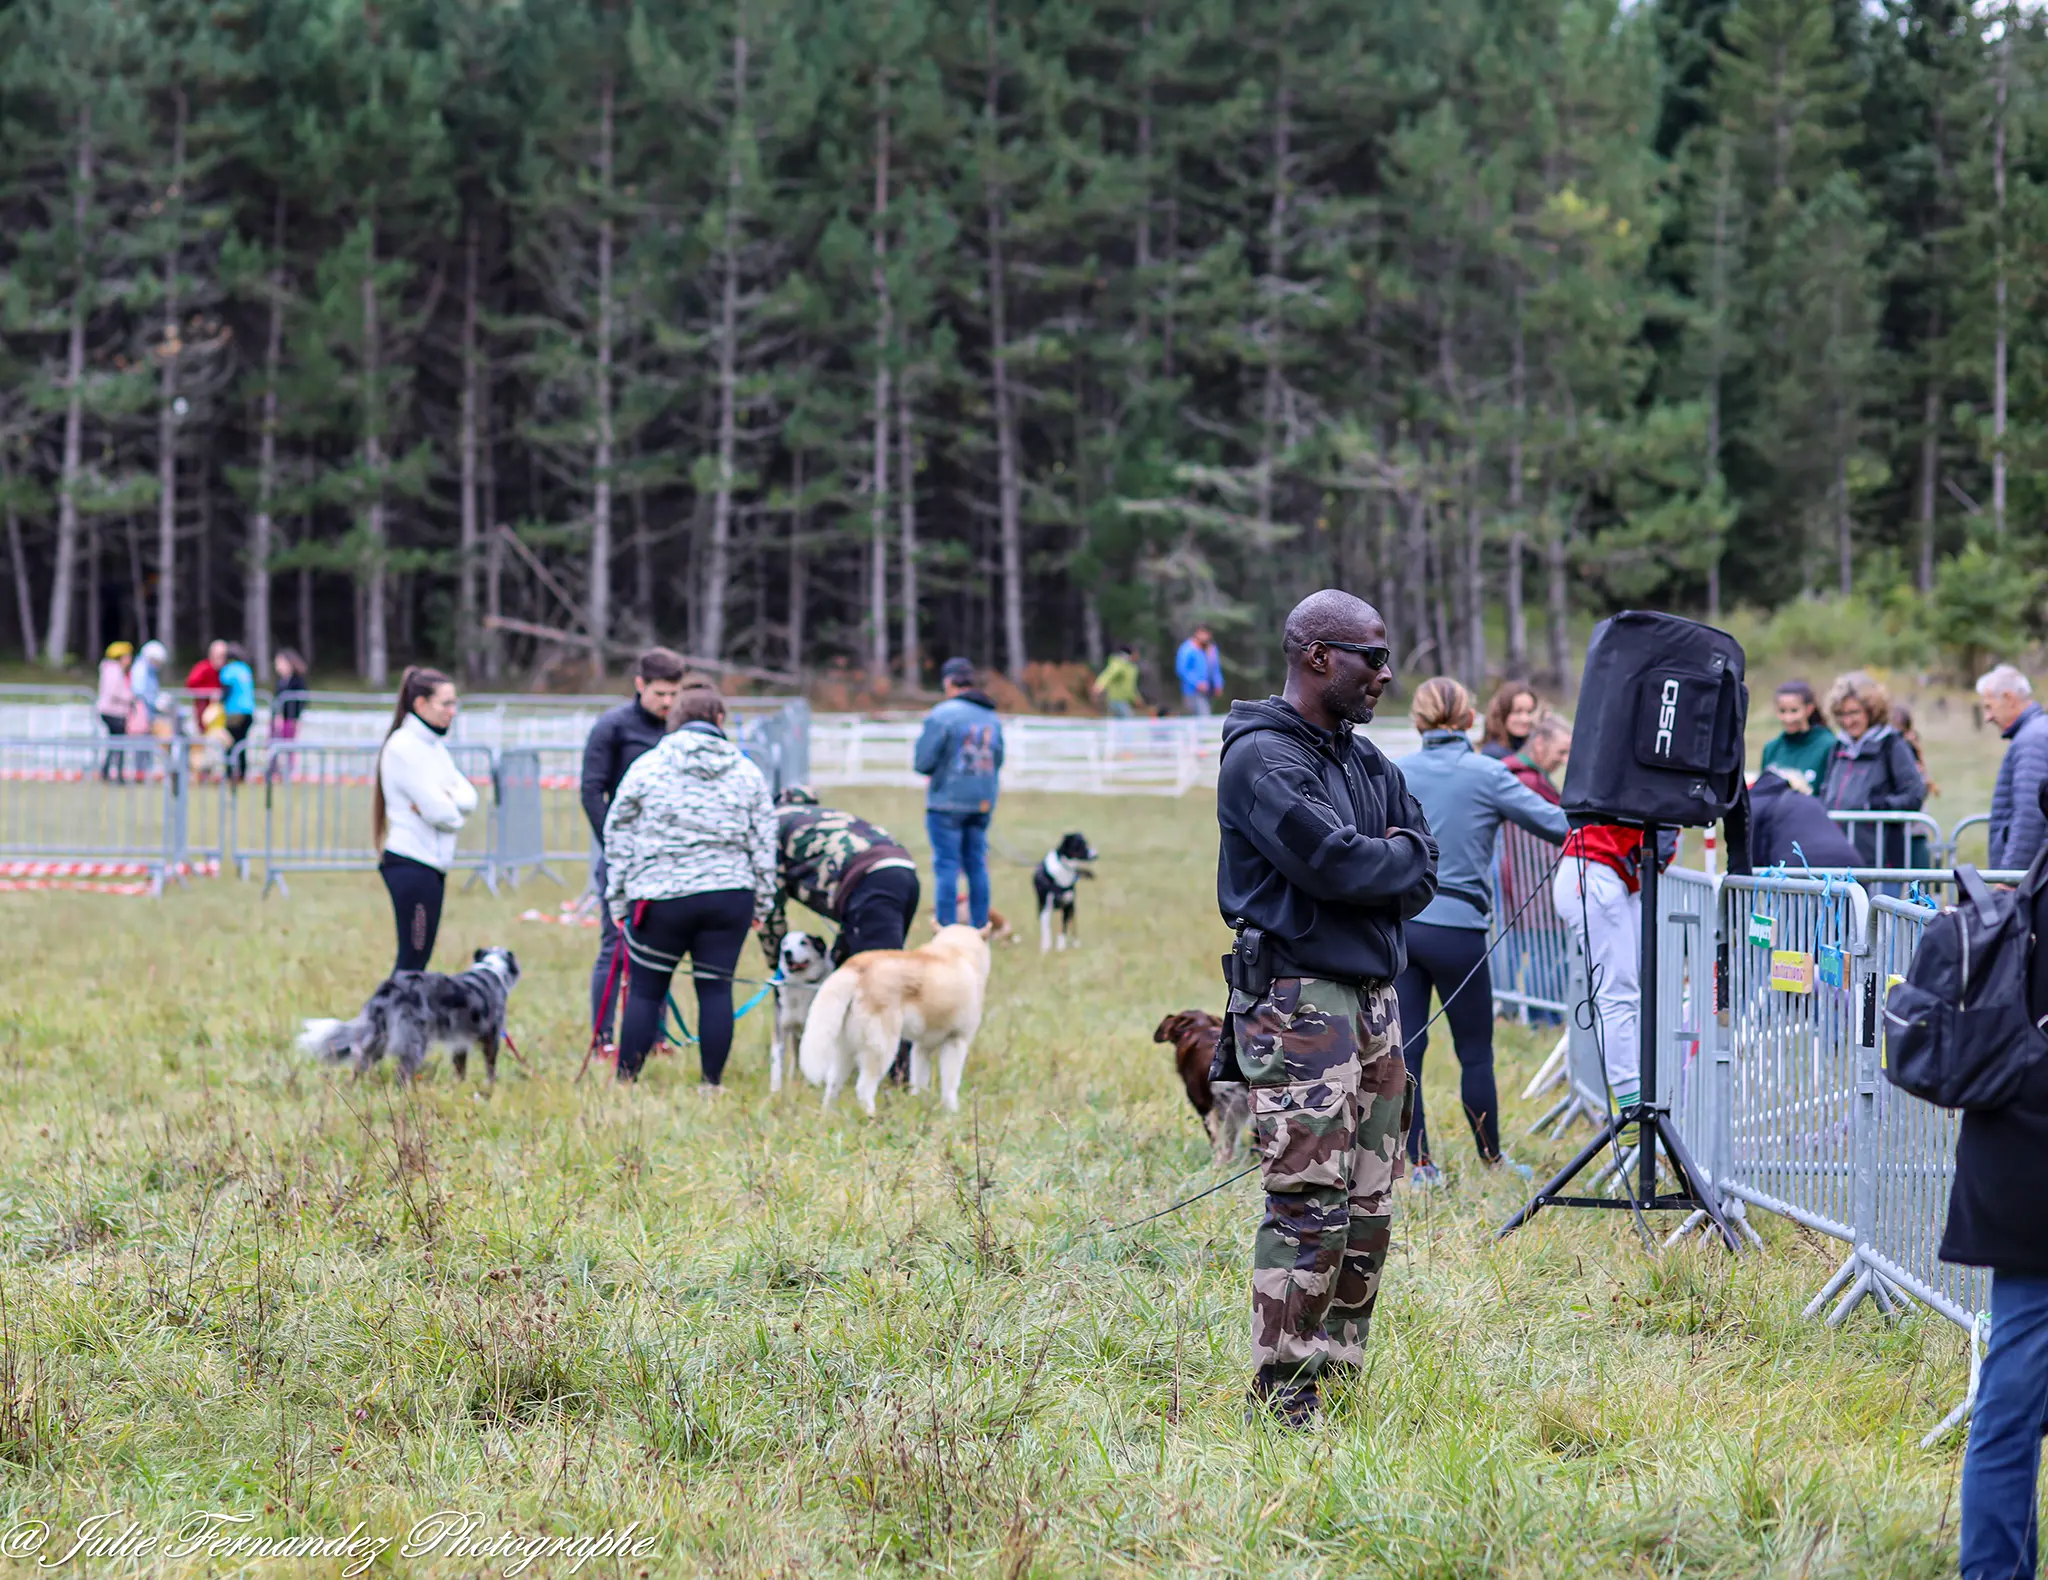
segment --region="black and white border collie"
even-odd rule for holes
[[[1037,901],[1040,924],[1041,952],[1066,949],[1071,937],[1078,947],[1075,931],[1076,890],[1079,880],[1095,876],[1089,866],[1100,857],[1082,833],[1070,831],[1033,871],[1033,886]],[[1057,946],[1054,941],[1053,916],[1056,911],[1060,919]]]

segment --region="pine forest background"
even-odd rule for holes
[[[415,658],[510,682],[595,634],[621,651],[650,638],[765,671],[841,670],[916,688],[954,651],[1013,676],[1136,641],[1157,697],[1178,635],[1198,617],[1216,626],[1238,690],[1271,677],[1278,615],[1315,585],[1348,585],[1385,611],[1405,671],[1553,677],[1570,669],[1569,622],[1630,602],[1701,611],[1824,607],[1879,659],[1972,662],[2040,632],[2047,500],[2048,25],[2032,5],[1781,0],[557,0],[0,0],[0,497],[6,528],[3,639],[52,666],[154,634],[185,661],[209,635],[290,646],[375,684]]]

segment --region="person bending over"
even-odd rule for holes
[[[913,857],[885,830],[844,810],[821,807],[808,788],[794,785],[777,796],[778,891],[762,927],[762,953],[773,962],[787,931],[786,904],[792,899],[836,924],[839,932],[831,955],[836,964],[867,950],[903,948],[920,900],[920,882]]]
[[[1392,677],[1387,632],[1376,611],[1348,593],[1325,589],[1302,601],[1287,618],[1282,641],[1288,675],[1283,696],[1234,704],[1225,725],[1218,790],[1220,912],[1237,934],[1218,1074],[1247,1082],[1267,1204],[1252,1255],[1253,1401],[1293,1425],[1305,1424],[1318,1408],[1323,1381],[1361,1366],[1390,1233],[1392,1185],[1399,1176],[1410,1104],[1394,981],[1406,963],[1402,927],[1435,897],[1437,846],[1400,770],[1358,732]]]
[[[669,715],[672,732],[626,770],[605,821],[606,902],[627,951],[629,983],[618,1054],[618,1078],[635,1081],[659,1034],[673,974],[686,954],[693,962],[702,1080],[719,1086],[733,1037],[732,981],[749,929],[767,915],[777,893],[776,816],[765,778],[724,734],[724,700],[706,683],[682,689]]]

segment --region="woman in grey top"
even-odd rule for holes
[[[1504,763],[1474,750],[1468,734],[1475,720],[1472,696],[1457,680],[1437,676],[1418,687],[1410,710],[1423,747],[1397,762],[1438,843],[1437,896],[1405,929],[1408,964],[1396,982],[1408,1069],[1416,1082],[1415,1118],[1407,1136],[1414,1183],[1436,1184],[1441,1172],[1431,1159],[1421,1096],[1421,1074],[1428,1041],[1425,1028],[1432,992],[1443,1001],[1461,1071],[1461,1099],[1481,1157],[1489,1167],[1509,1166],[1526,1178],[1531,1170],[1504,1158],[1499,1143],[1497,1090],[1493,1066],[1493,999],[1487,945],[1498,833],[1504,819],[1558,845],[1569,832],[1564,812],[1521,783]]]

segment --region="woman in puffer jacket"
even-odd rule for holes
[[[767,915],[778,892],[776,815],[766,779],[724,734],[725,707],[714,686],[686,684],[669,716],[670,734],[631,765],[614,796],[605,821],[606,903],[627,945],[627,994],[616,1067],[620,1080],[635,1080],[658,1036],[673,974],[686,954],[692,960],[702,1078],[706,1085],[719,1086],[733,1037],[732,978],[749,931]]]
[[[447,873],[455,858],[458,834],[478,804],[478,790],[455,764],[444,741],[459,706],[455,684],[439,671],[411,665],[401,679],[393,723],[380,750],[373,800],[373,831],[380,854],[379,870],[394,907],[398,949],[394,971],[427,970],[438,930]]]

